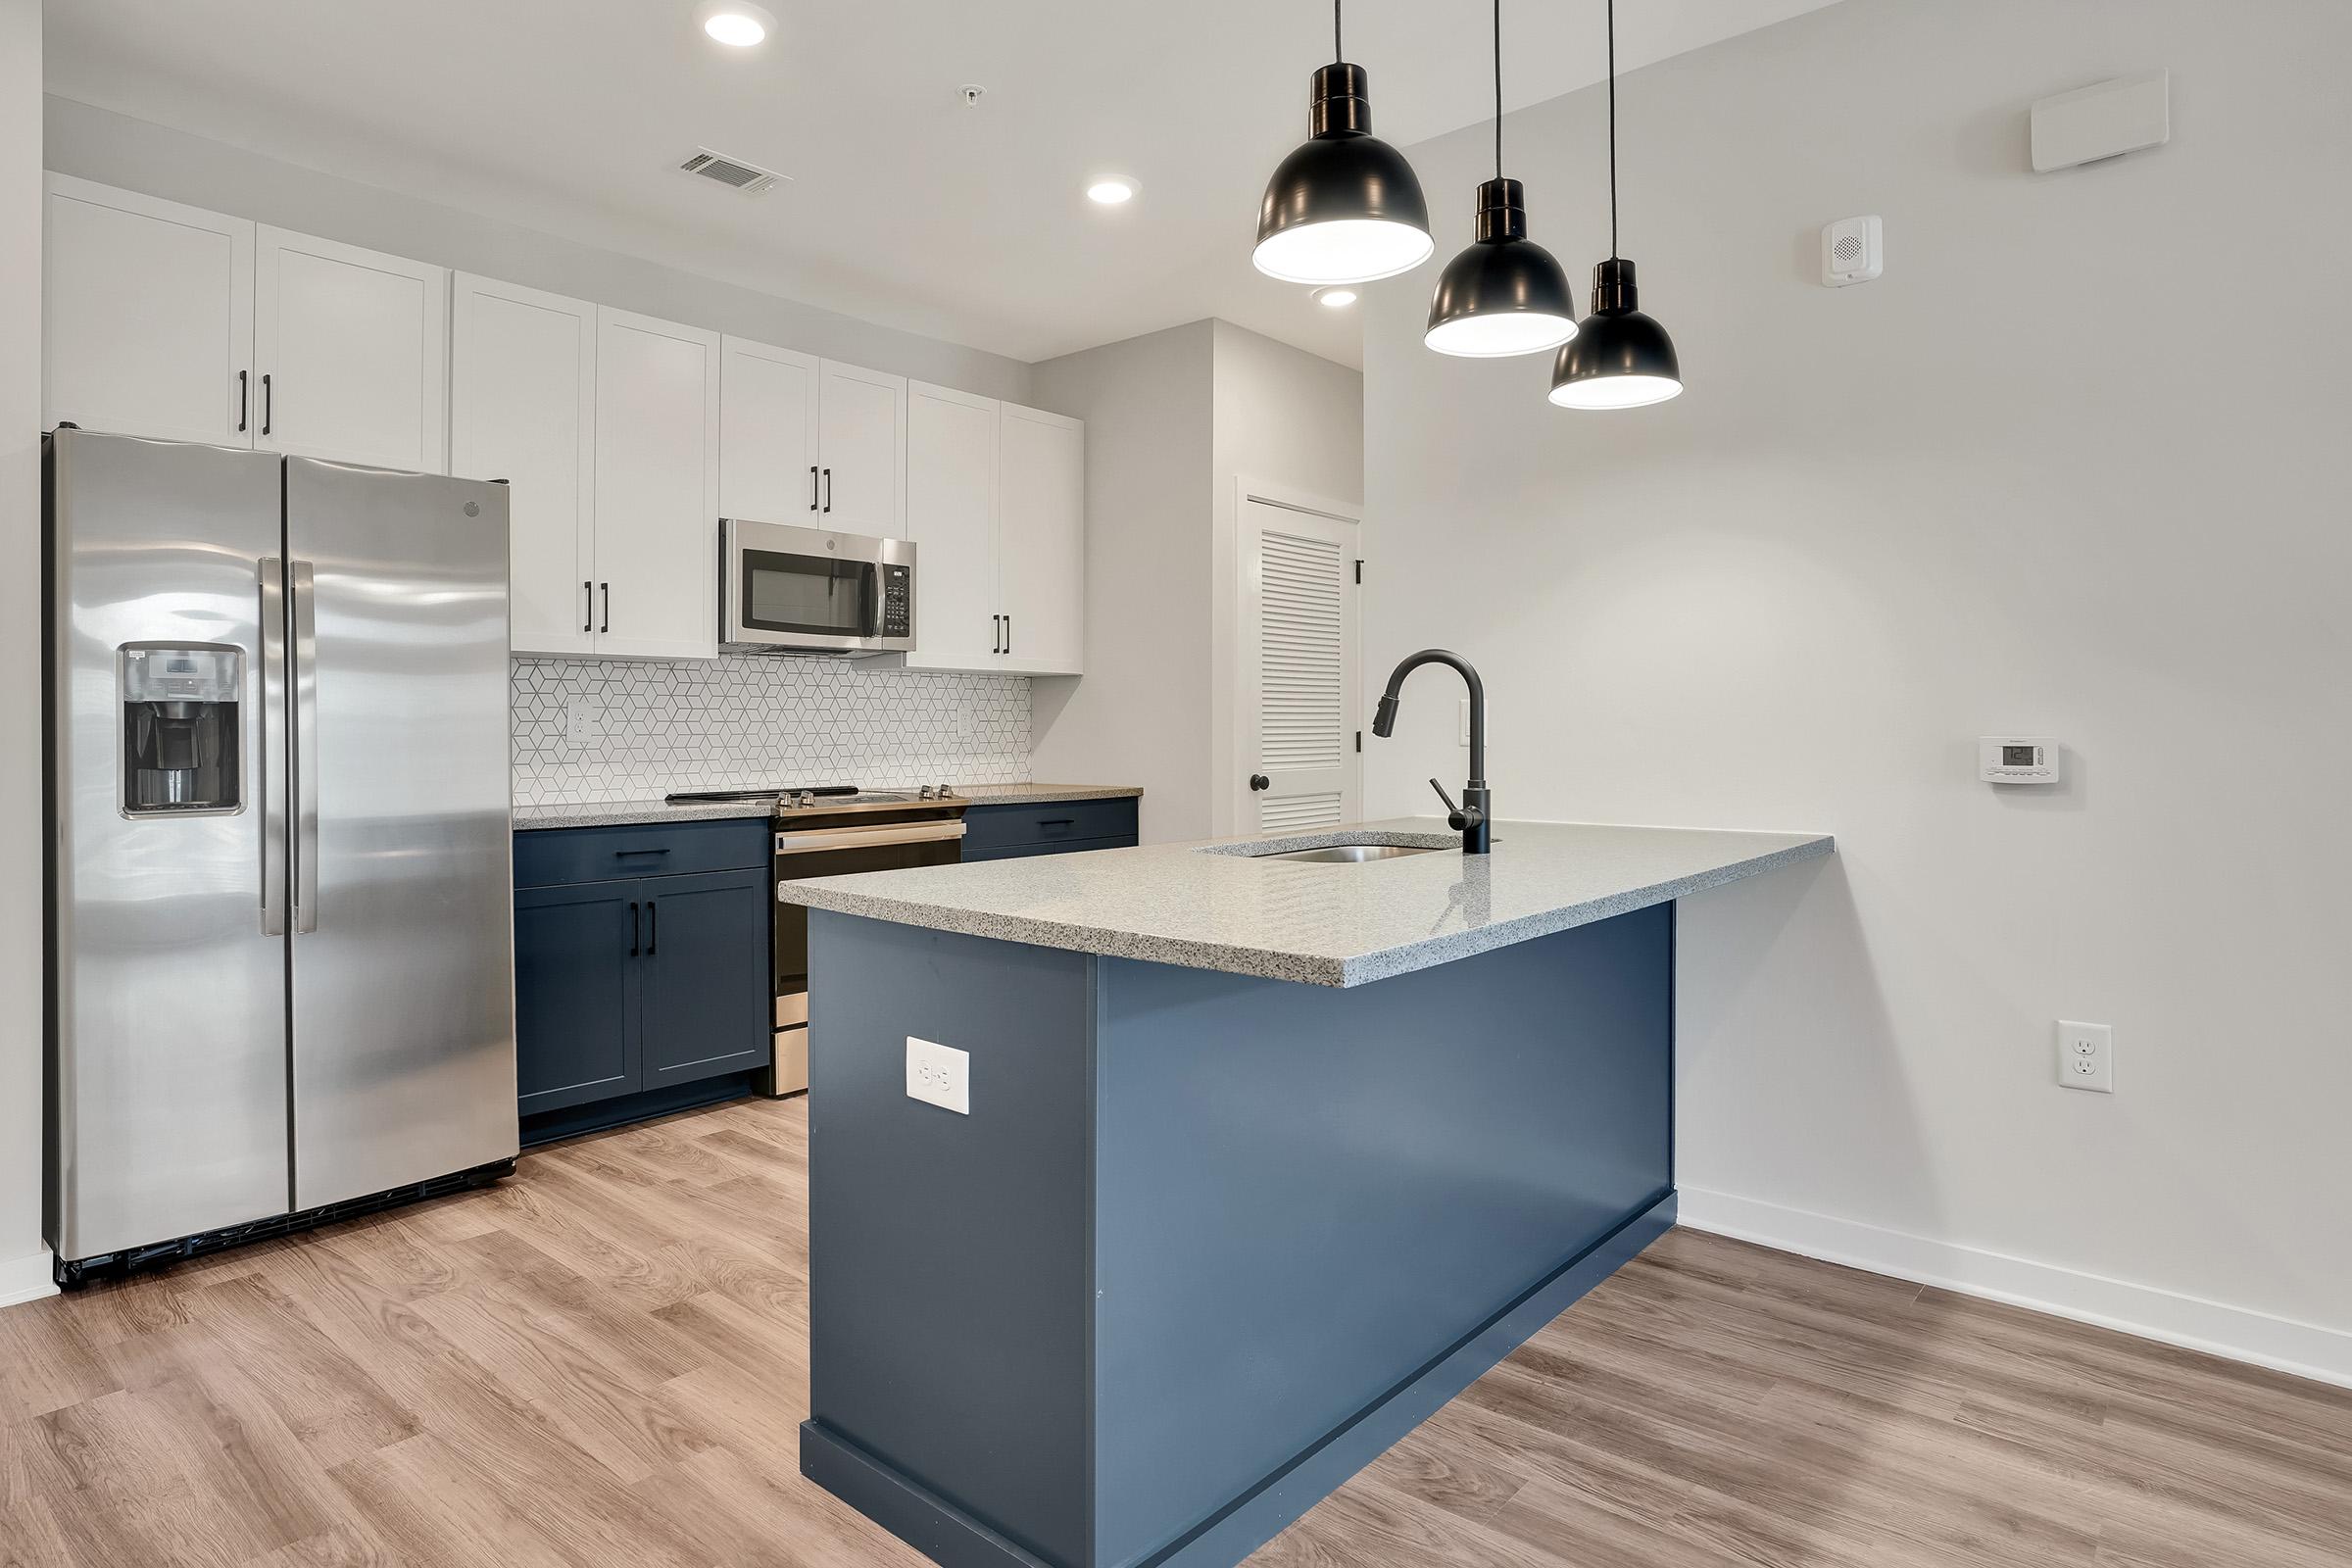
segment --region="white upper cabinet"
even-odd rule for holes
[[[709,659],[716,656],[716,633],[721,339],[711,332],[600,307],[596,352],[594,527],[595,651],[604,655],[664,659]]]
[[[1030,673],[1080,673],[1083,664],[1084,537],[1084,422],[1042,411],[1003,403],[1000,407],[999,534],[1003,609],[1006,618],[1005,655],[1001,667]],[[918,586],[927,582],[927,564],[918,556]]]
[[[999,405],[992,399],[912,381],[907,392],[906,536],[916,546],[915,650],[906,658],[908,668],[984,670],[1003,667],[998,544]]]
[[[904,477],[906,456],[906,380],[826,360],[821,367],[818,526],[837,531],[903,538],[906,521]]]
[[[815,357],[728,336],[723,340],[720,402],[720,514],[729,517],[817,525],[820,506],[819,415],[821,361]]]
[[[44,422],[142,436],[249,447],[253,439],[252,310],[254,297],[255,226],[252,222],[52,173],[47,176],[44,227]]]
[[[286,453],[417,471],[445,472],[449,272],[445,269],[262,225],[256,232],[254,361],[261,404],[255,446]]]
[[[450,416],[451,472],[464,477],[508,480],[511,486],[511,647],[517,653],[580,656],[594,652],[594,514],[597,311],[594,305],[460,272],[453,277]]]

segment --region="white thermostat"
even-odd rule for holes
[[[1867,216],[1840,220],[1828,224],[1822,230],[1823,281],[1827,287],[1843,287],[1881,277],[1885,268],[1883,222],[1879,216]]]
[[[1996,784],[2053,784],[2060,779],[2060,747],[2054,740],[2027,737],[1982,737],[1980,741],[1980,779]]]

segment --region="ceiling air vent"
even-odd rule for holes
[[[698,149],[695,154],[679,166],[681,171],[714,181],[746,195],[762,194],[787,177],[706,149]]]

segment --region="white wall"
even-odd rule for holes
[[[1028,371],[1022,362],[883,326],[285,163],[206,138],[53,95],[46,100],[47,167],[55,171],[269,223],[542,289],[996,397],[1028,403]]]
[[[1139,827],[1146,843],[1203,837],[1210,831],[1203,745],[1209,718],[1212,323],[1204,320],[1041,363],[1033,368],[1035,402],[1087,421],[1085,676],[1032,679],[1032,769],[1041,780],[1135,784],[1144,789]]]
[[[1036,402],[1088,421],[1087,673],[1080,678],[1033,681],[1032,760],[1038,778],[1137,783],[1145,788],[1140,831],[1145,842],[1194,839],[1231,831],[1235,480],[1242,475],[1352,505],[1362,497],[1362,377],[1355,371],[1221,320],[1205,320],[1033,366]]]
[[[41,122],[41,0],[0,0],[0,553],[18,567],[0,575],[0,664],[14,673],[0,684],[0,859],[14,870],[0,881],[0,1304],[49,1291],[49,1261],[42,1244],[42,944],[44,893],[37,874],[42,846],[41,625],[40,540]]]
[[[1625,250],[1683,355],[1688,394],[1645,412],[1577,416],[1546,407],[1547,365],[1446,361],[1419,346],[1433,268],[1367,292],[1368,554],[1390,565],[1367,580],[1367,679],[1418,644],[1450,644],[1480,662],[1493,687],[1498,809],[1519,816],[1835,831],[1837,858],[1690,901],[1681,926],[1679,1173],[1689,1216],[1797,1248],[2028,1299],[2352,1381],[2352,1045],[2342,980],[2352,946],[2348,583],[2352,583],[2352,296],[2342,282],[2352,153],[2352,8],[2272,0],[2223,8],[2180,0],[1855,0],[1639,73],[1620,84]],[[1528,186],[1534,229],[1582,279],[1606,247],[1602,100],[1596,88],[1511,117],[1508,163]],[[2159,65],[2175,71],[2175,141],[2157,152],[2047,177],[2028,172],[2025,108],[2036,97]],[[1368,759],[1374,811],[1426,809],[1426,775],[1459,776],[1452,694],[1430,689]],[[2071,778],[2054,790],[1997,790],[1973,779],[1974,737],[2004,730],[2062,737]],[[1846,291],[1818,286],[1818,224],[1874,211],[1886,219],[1886,277]],[[2120,1063],[2112,1099],[2054,1086],[2054,1018],[2112,1021]],[[1480,129],[1412,150],[1439,212],[1463,212],[1491,147]]]

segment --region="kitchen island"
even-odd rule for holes
[[[1466,856],[1436,821],[1403,818],[1316,834],[904,870],[781,884],[779,897],[811,908],[810,1416],[803,1429],[803,1471],[943,1564],[1232,1564],[1277,1532],[1672,1225],[1673,900],[1832,852],[1827,836],[1497,822],[1491,856]],[[1342,840],[1426,851],[1353,864],[1272,858]]]

